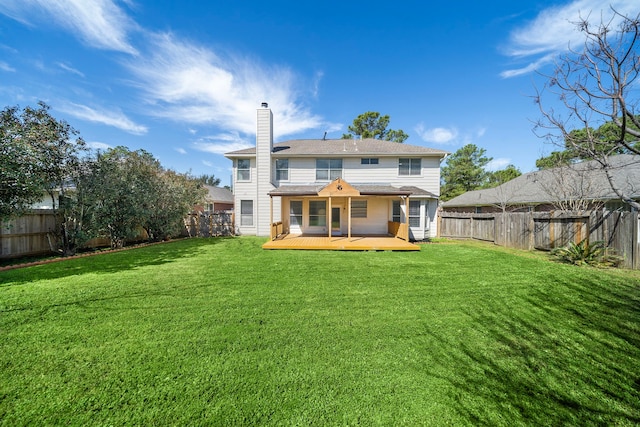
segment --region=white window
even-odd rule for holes
[[[379,159],[377,158],[361,158],[361,165],[378,165],[379,163]]]
[[[241,200],[240,215],[240,222],[241,226],[253,226],[253,200]]]
[[[309,202],[309,226],[326,226],[326,203],[324,200],[320,201],[313,201],[313,200]]]
[[[404,176],[417,176],[421,175],[421,158],[399,158],[399,175]]]
[[[238,159],[237,162],[237,180],[240,181],[249,181],[251,177],[250,174],[250,160],[248,159]]]
[[[421,204],[419,200],[409,200],[409,227],[420,227],[420,206]]]
[[[316,159],[316,181],[332,181],[338,178],[342,178],[342,159]]]
[[[354,218],[367,218],[367,201],[365,200],[353,200],[351,203],[351,217]]]
[[[288,159],[276,159],[275,166],[276,164],[276,180],[279,181],[287,181],[289,178],[288,174],[289,170]]]

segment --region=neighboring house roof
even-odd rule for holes
[[[234,204],[234,197],[232,192],[225,188],[218,187],[207,185],[204,186],[208,189],[208,194],[204,197],[208,200],[218,203],[229,203]]]
[[[338,155],[346,157],[381,156],[430,156],[445,157],[448,152],[431,148],[375,139],[315,139],[313,140],[293,140],[273,144],[273,149],[272,153],[274,157],[334,156]],[[256,146],[246,149],[225,153],[226,157],[250,157],[256,155]]]
[[[565,167],[541,170],[524,174],[495,188],[480,190],[470,191],[441,204],[445,207],[482,206],[497,205],[534,204],[549,203],[559,199],[579,196],[591,200],[614,200],[619,198],[612,189],[604,171],[596,161],[588,161]],[[634,155],[619,155],[610,157],[610,172],[616,187],[622,189],[627,196],[635,199],[640,197],[640,156]]]

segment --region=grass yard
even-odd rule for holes
[[[193,239],[21,269],[0,272],[0,424],[9,426],[58,425],[543,425],[640,425],[640,273],[558,265],[539,255],[464,242],[423,245],[420,252],[265,251],[260,248],[265,239],[246,237],[222,239]]]

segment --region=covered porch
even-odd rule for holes
[[[263,249],[311,249],[334,250],[419,250],[418,246],[409,242],[409,227],[407,215],[401,223],[400,204],[408,211],[408,197],[412,191],[389,186],[371,185],[353,186],[340,178],[323,186],[296,186],[282,187],[269,193],[271,201],[270,241],[263,245]],[[278,208],[282,220],[274,220],[274,197],[280,197]],[[393,216],[390,209],[392,201],[396,212]]]

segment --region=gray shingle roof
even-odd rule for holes
[[[550,203],[559,198],[581,196],[590,200],[614,200],[619,198],[612,189],[603,170],[599,168],[595,161],[580,163],[567,167],[544,170],[527,173],[495,188],[467,192],[444,203],[442,207],[486,206],[493,205],[533,204]],[[611,174],[616,187],[623,189],[628,196],[635,199],[640,197],[640,156],[628,155],[610,156]]]
[[[233,193],[226,188],[216,187],[208,185],[205,185],[208,191],[206,198],[215,202],[222,203],[233,203],[234,201]]]
[[[441,150],[426,147],[373,139],[332,139],[328,140],[317,139],[313,140],[292,140],[273,144],[273,157],[308,156],[334,156],[339,155],[345,157],[378,156],[396,156],[400,155],[415,156],[434,156],[443,157],[449,153]],[[256,148],[252,147],[246,149],[225,153],[225,157],[234,157],[255,156]]]

